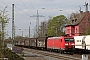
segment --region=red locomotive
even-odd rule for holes
[[[75,47],[74,37],[70,36],[62,36],[58,37],[49,37],[47,40],[47,49],[52,50],[50,51],[55,50],[59,52],[64,53],[65,51],[68,52],[66,51],[70,52],[74,52],[73,51]]]

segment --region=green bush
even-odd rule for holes
[[[5,58],[8,58],[8,60],[24,60],[23,57],[20,56],[10,50],[6,48],[3,50],[2,51]]]

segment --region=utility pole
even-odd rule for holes
[[[29,27],[29,39],[30,37],[30,25]]]
[[[45,36],[46,28],[45,22],[41,22],[41,34],[42,32],[41,36]]]
[[[23,36],[23,29],[22,31],[22,38]]]
[[[14,46],[14,44],[15,32],[14,20],[14,4],[12,4],[12,46]]]
[[[30,37],[30,33],[31,35],[30,30],[30,25],[29,28],[29,39]],[[31,21],[30,24],[31,26]]]
[[[40,16],[37,9],[37,15],[33,16],[29,16],[32,17],[37,17],[36,22],[36,36],[38,36],[39,26],[39,17],[45,17],[41,15]]]
[[[37,18],[36,23],[37,21],[36,26],[37,32],[38,34],[39,24],[39,18],[38,9],[37,11]]]

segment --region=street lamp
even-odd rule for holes
[[[20,33],[21,35],[21,29],[19,29]]]
[[[41,8],[44,9],[46,8]]]
[[[18,29],[20,32],[20,36],[24,37],[23,36],[23,30],[22,29]]]
[[[63,10],[58,10],[61,11]]]
[[[41,8],[44,10],[45,10],[45,14],[46,16],[46,12],[45,8]]]

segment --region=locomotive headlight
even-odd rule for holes
[[[74,45],[76,44],[72,44],[70,45]]]
[[[69,44],[64,44],[67,45]]]

